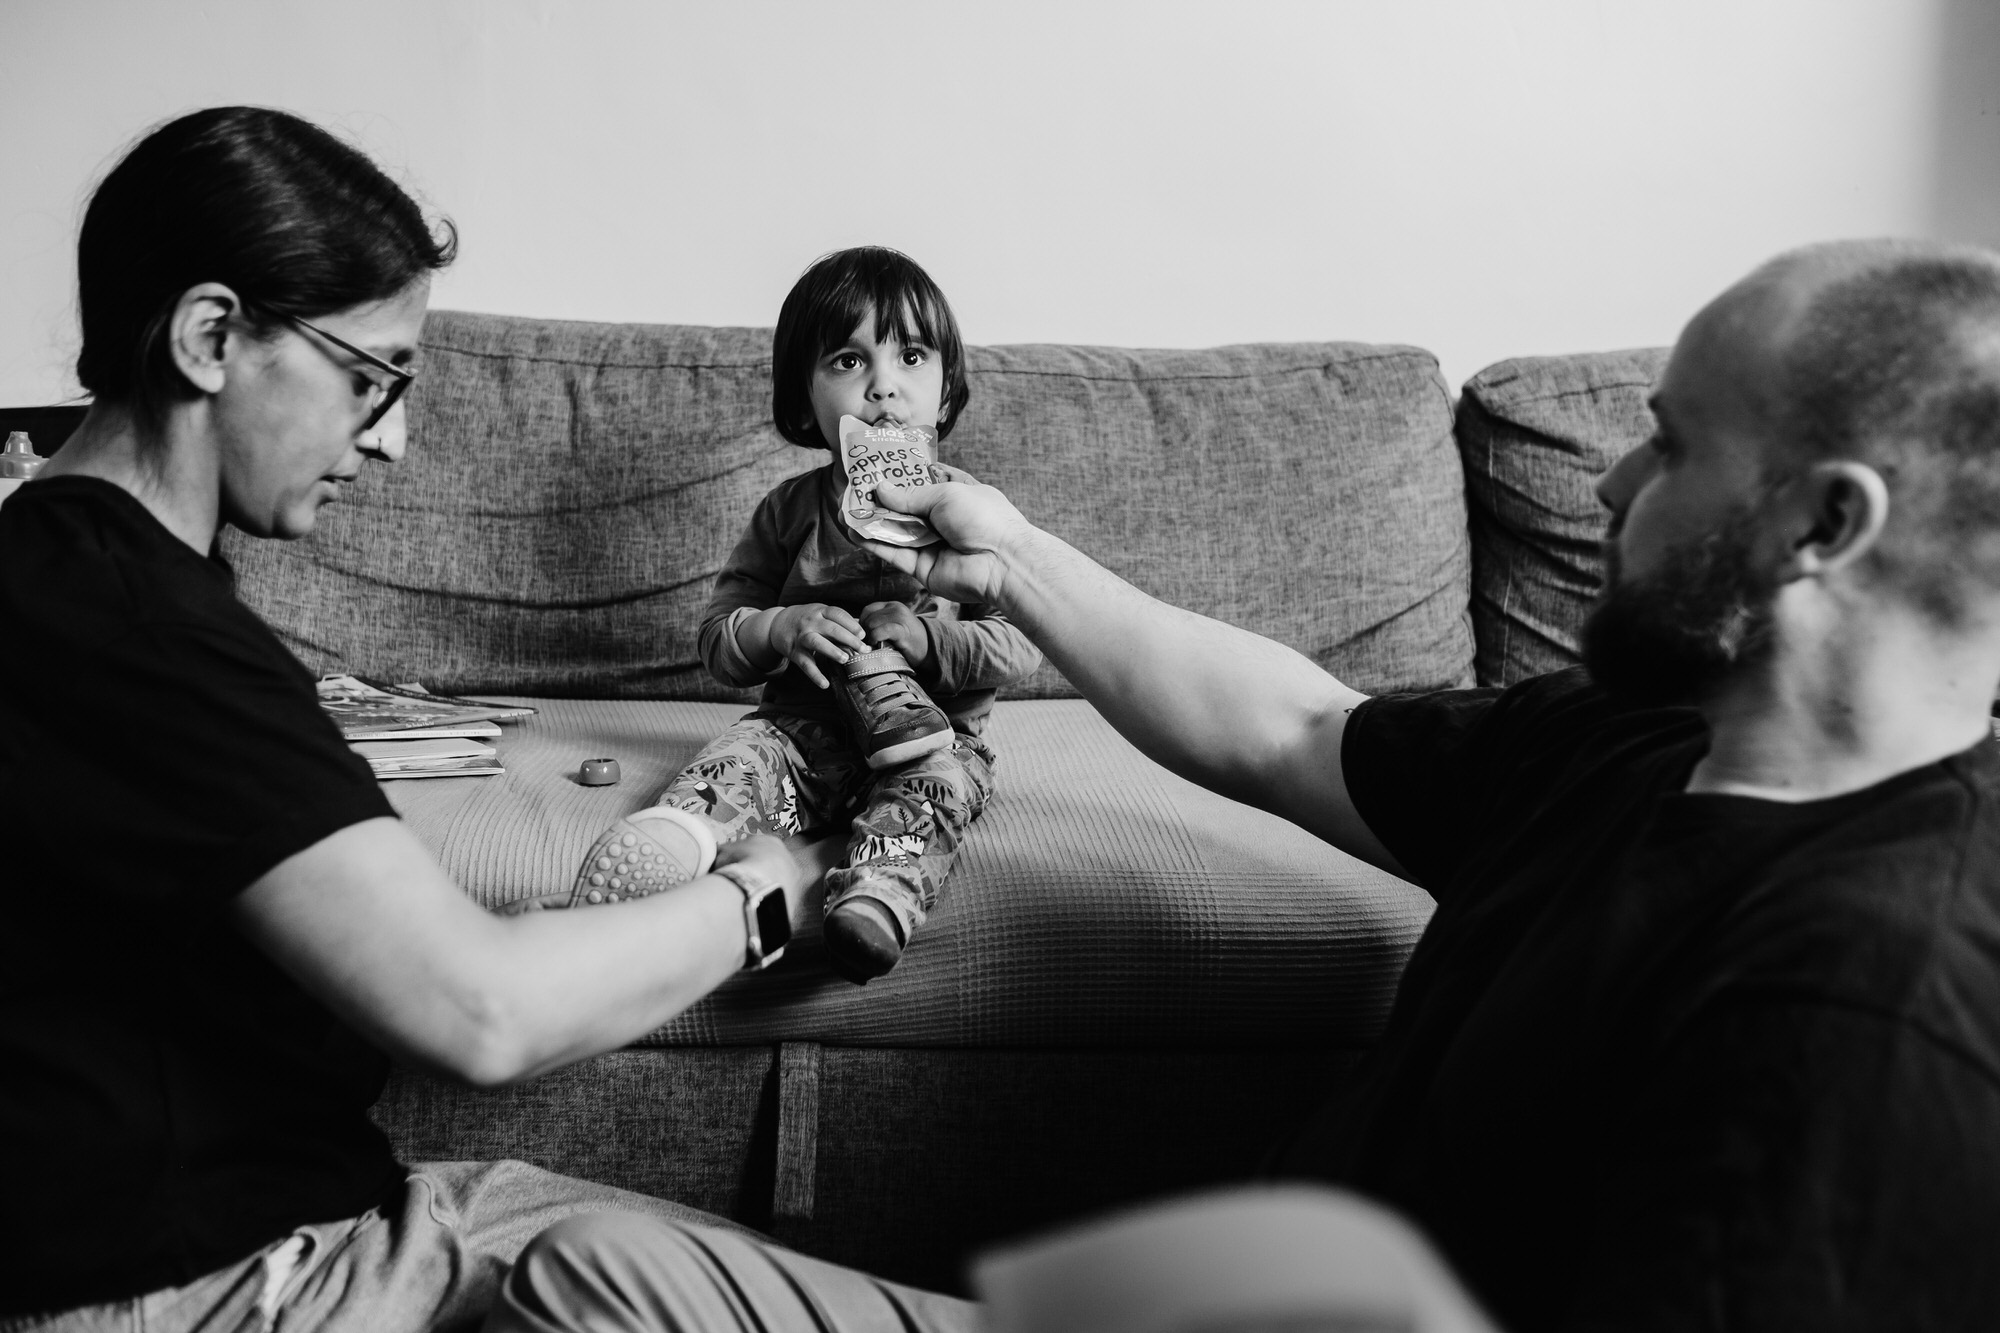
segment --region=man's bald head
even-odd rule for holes
[[[2000,256],[1981,249],[1915,242],[1858,242],[1817,246],[1783,255],[1757,271],[1697,317],[1744,359],[1734,380],[1754,399],[1772,447],[1766,470],[1780,478],[1822,461],[1844,459],[1867,463],[1888,485],[1892,508],[1870,568],[1941,624],[1960,624],[1978,594],[2000,592]]]

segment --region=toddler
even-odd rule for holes
[[[826,466],[779,484],[759,504],[717,580],[698,641],[705,666],[725,685],[764,684],[761,705],[702,749],[659,798],[658,805],[702,816],[719,844],[758,831],[785,836],[850,825],[845,859],[826,876],[825,941],[835,972],[858,984],[889,971],[934,904],[965,832],[991,795],[995,754],[981,736],[997,688],[1031,675],[1042,656],[1018,629],[989,609],[940,600],[866,551],[838,513],[847,479],[839,453],[841,417],[949,433],[969,401],[960,333],[943,293],[916,263],[892,249],[865,247],[831,253],[808,268],[782,304],[773,344],[773,420],[786,440],[832,454]]]

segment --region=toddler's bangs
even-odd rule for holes
[[[917,343],[942,353],[951,347],[946,335],[949,325],[935,294],[916,284],[897,281],[894,276],[885,274],[865,286],[861,283],[843,284],[831,303],[826,323],[821,328],[817,355],[822,356],[843,344],[865,317],[873,316],[871,338],[878,343],[891,334],[898,342]]]

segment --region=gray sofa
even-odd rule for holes
[[[812,933],[774,970],[738,979],[639,1045],[514,1088],[482,1093],[399,1072],[376,1112],[407,1159],[508,1156],[680,1200],[766,1229],[800,1248],[914,1282],[952,1288],[972,1246],[1102,1207],[1253,1172],[1264,1150],[1343,1080],[1380,1025],[1430,902],[1421,889],[1337,853],[1284,822],[1206,793],[1152,766],[1048,668],[995,710],[998,794],[968,840],[941,907],[892,974],[862,989],[832,978]],[[489,908],[562,884],[597,831],[650,799],[702,742],[743,711],[749,696],[717,686],[699,667],[693,633],[713,574],[759,494],[824,457],[786,444],[770,428],[767,330],[583,324],[439,312],[431,316],[405,463],[371,471],[304,542],[229,544],[244,594],[309,665],[481,695],[530,698],[542,711],[502,740],[505,777],[389,784],[391,799],[469,893]],[[1596,575],[1594,473],[1648,430],[1643,401],[1659,352],[1511,361],[1481,372],[1455,406],[1431,356],[1415,348],[1331,343],[1160,352],[1041,345],[969,349],[972,402],[946,457],[1004,488],[1031,517],[1152,593],[1284,641],[1371,693],[1509,681],[1569,661]],[[624,782],[592,790],[572,780],[581,758],[619,758]]]

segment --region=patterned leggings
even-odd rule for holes
[[[934,906],[964,834],[992,794],[994,753],[981,739],[959,732],[951,747],[888,770],[870,770],[839,724],[781,715],[754,714],[735,723],[704,747],[656,802],[703,815],[717,826],[719,843],[762,831],[782,836],[833,830],[848,821],[850,833],[845,860],[826,875],[828,911],[852,895],[874,898],[895,914],[909,940]]]

